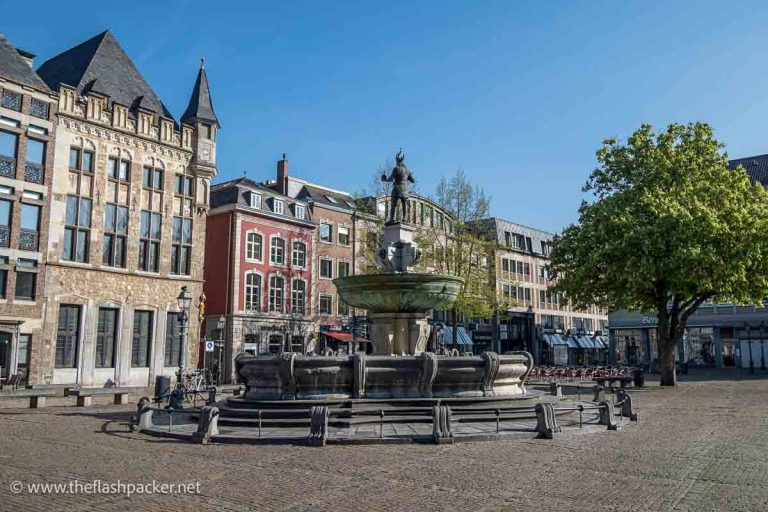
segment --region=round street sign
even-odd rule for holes
[[[206,341],[205,344],[205,351],[208,352],[213,352],[214,350],[214,341]]]

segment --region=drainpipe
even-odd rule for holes
[[[230,313],[230,299],[231,291],[233,286],[231,278],[231,267],[233,255],[233,250],[232,243],[235,226],[234,219],[237,212],[233,211],[230,214],[230,226],[227,244],[228,252],[227,256],[226,279],[227,287],[225,297],[225,309],[224,314],[226,322],[225,325],[225,331],[228,334],[232,325],[232,320]],[[220,348],[220,353],[222,349],[227,356],[225,360],[228,367],[231,359],[226,341],[227,337],[232,338],[231,336],[224,336],[225,343]],[[224,368],[219,371],[226,372],[231,383],[231,368]]]

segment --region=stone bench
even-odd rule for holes
[[[0,392],[0,399],[18,399],[29,398],[29,408],[40,408],[45,406],[45,401],[46,397],[53,397],[62,396],[60,390],[52,389],[19,389],[17,390]]]
[[[126,387],[110,387],[106,388],[66,388],[66,396],[73,396],[77,398],[77,407],[88,407],[92,405],[92,397],[99,395],[114,395],[114,404],[127,404],[130,392],[134,392],[140,388]]]

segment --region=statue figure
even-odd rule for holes
[[[393,168],[389,177],[382,173],[381,180],[387,182],[393,182],[393,186],[390,199],[390,205],[389,222],[394,224],[395,220],[398,200],[402,208],[401,222],[407,222],[408,218],[408,211],[409,183],[416,183],[411,172],[404,163],[405,156],[401,147],[396,156],[396,166]]]

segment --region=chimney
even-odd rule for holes
[[[16,50],[18,54],[22,57],[29,66],[33,68],[33,60],[35,56],[35,54],[22,50],[17,48]]]
[[[288,162],[285,152],[281,160],[277,162],[277,186],[280,193],[284,195],[288,195]]]

